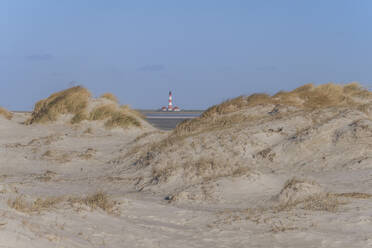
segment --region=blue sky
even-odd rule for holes
[[[289,90],[302,84],[312,82],[317,84],[331,82],[344,83],[357,80],[367,87],[372,87],[372,0],[280,0],[138,0],[134,1],[117,0],[1,0],[0,8],[0,105],[13,110],[31,110],[35,102],[53,93],[77,83],[86,87],[96,96],[106,92],[115,93],[123,104],[128,104],[135,108],[158,108],[167,104],[168,90],[173,90],[175,104],[186,109],[202,109],[232,97],[257,92],[275,93],[280,90]]]

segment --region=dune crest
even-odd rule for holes
[[[57,121],[61,116],[72,115],[69,119],[71,124],[77,124],[83,121],[105,121],[105,127],[110,128],[121,127],[119,128],[136,127],[141,127],[145,122],[141,115],[141,114],[127,106],[120,106],[116,97],[110,93],[105,93],[99,99],[92,98],[91,93],[86,89],[80,86],[76,86],[53,94],[47,98],[37,102],[30,118],[25,123],[29,125],[35,123],[45,123]]]

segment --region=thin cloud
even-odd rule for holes
[[[51,54],[45,53],[47,54],[34,54],[26,56],[26,59],[34,61],[44,61],[51,60],[55,57]]]
[[[151,65],[146,65],[138,68],[139,71],[148,72],[158,71],[162,71],[165,70],[165,66],[160,64],[155,64]]]

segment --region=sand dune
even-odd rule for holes
[[[126,106],[120,106],[114,95],[106,94],[96,99],[84,88],[76,87],[57,93],[37,103],[33,114],[13,113],[11,118],[6,110],[0,110],[0,246],[9,247],[367,247],[372,246],[371,226],[372,218],[372,148],[372,94],[354,82],[346,86],[331,84],[318,86],[306,85],[290,92],[281,92],[273,96],[258,94],[239,97],[211,107],[198,118],[181,123],[175,130],[169,132],[159,131],[146,122],[138,113]]]

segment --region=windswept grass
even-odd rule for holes
[[[33,201],[28,201],[22,196],[18,196],[13,200],[9,199],[8,202],[8,206],[20,212],[27,213],[39,213],[42,211],[49,210],[55,207],[55,206],[63,201],[63,197],[49,197],[44,199],[40,198],[37,199]]]
[[[289,92],[281,91],[272,96],[265,94],[253,94],[249,96],[240,96],[236,98],[225,101],[220,104],[211,107],[204,112],[200,117],[190,120],[185,121],[179,124],[174,131],[174,135],[187,135],[195,132],[213,127],[223,128],[229,126],[223,119],[231,119],[230,124],[248,120],[242,116],[239,118],[232,114],[242,109],[262,105],[271,105],[292,106],[306,110],[311,110],[331,107],[344,106],[362,109],[368,108],[366,103],[372,100],[372,93],[357,83],[352,83],[344,85],[329,83],[317,86],[311,84],[306,84]]]
[[[40,123],[44,123],[50,121],[55,121],[59,116],[63,114],[67,114],[82,115],[86,108],[89,100],[91,96],[90,92],[86,89],[80,86],[76,86],[53,94],[47,98],[40,101],[36,103],[34,110],[30,119],[26,121],[26,124]],[[74,122],[77,122],[79,118],[76,117]]]
[[[107,104],[107,105],[98,106],[91,111],[89,117],[90,120],[103,120],[108,118],[114,115],[114,114],[117,110],[117,108],[115,105],[111,104]]]
[[[274,211],[287,211],[296,208],[300,208],[305,210],[316,211],[324,211],[335,212],[341,204],[345,203],[339,199],[337,195],[328,192],[324,192],[320,185],[313,181],[303,180],[292,178],[286,182],[284,186],[278,196],[279,203],[280,204],[274,207]]]
[[[152,183],[154,184],[167,182],[172,176],[178,175],[182,175],[182,180],[187,183],[191,184],[209,181],[214,180],[221,177],[234,176],[234,177],[239,176],[246,175],[250,173],[250,169],[245,165],[241,163],[236,161],[234,162],[222,157],[220,158],[212,157],[206,156],[208,157],[201,157],[195,160],[191,159],[185,162],[181,163],[168,164],[165,166],[160,164],[153,166],[152,175]]]
[[[120,106],[120,110],[121,110],[132,115],[133,116],[134,116],[143,120],[147,119],[146,118],[143,114],[138,111],[131,108],[130,107],[129,105],[122,105]]]
[[[76,113],[72,118],[70,122],[72,123],[70,124],[77,124],[84,120],[88,119],[88,116],[86,112],[85,111],[81,111],[81,112]]]
[[[104,98],[105,98],[110,100],[116,103],[120,103],[119,102],[116,96],[111,93],[105,93],[99,97]]]
[[[77,124],[84,120],[98,121],[105,120],[105,127],[109,128],[122,127],[120,128],[136,127],[140,127],[141,123],[139,119],[144,119],[144,117],[138,112],[125,105],[120,107],[117,103],[117,100],[115,96],[109,93],[104,94],[100,97],[109,99],[114,102],[112,104],[98,105],[89,112],[88,109],[88,105],[90,104],[91,96],[90,92],[81,86],[77,86],[63,91],[52,94],[51,96],[36,103],[34,110],[30,119],[28,119],[24,124],[43,123],[56,121],[60,115],[69,114],[74,114],[70,121],[71,124]]]
[[[114,128],[119,127],[124,128],[133,127],[140,127],[141,125],[141,123],[136,118],[129,114],[125,113],[125,111],[115,111],[111,116],[105,123],[105,127],[108,128]]]
[[[13,115],[13,114],[4,108],[0,107],[0,116],[2,116],[9,120],[12,119]]]
[[[106,128],[115,128],[117,127],[126,128],[134,126],[139,128],[141,125],[140,121],[135,117],[140,117],[140,114],[126,106],[121,106],[119,107],[112,104],[107,105],[99,106],[91,111],[89,119],[92,120],[106,120],[105,125]]]
[[[100,209],[108,213],[114,213],[114,208],[117,203],[109,198],[109,197],[106,193],[102,192],[97,192],[93,194],[83,197],[70,197],[67,201],[71,204],[82,204],[88,206],[91,210]]]
[[[360,104],[367,99],[372,99],[372,92],[370,92],[359,84],[355,82],[344,85],[330,83],[317,86],[310,84],[306,84],[289,92],[281,91],[272,96],[265,94],[253,94],[247,97],[243,96],[228,100],[220,104],[213,106],[205,111],[201,116],[201,118],[207,118],[212,116],[230,113],[240,110],[245,107],[255,106],[265,104],[275,104],[290,105],[309,109],[348,105]]]
[[[38,198],[32,201],[26,200],[24,196],[18,196],[14,199],[9,199],[7,203],[9,207],[14,209],[20,212],[27,213],[40,213],[43,211],[47,211],[57,207],[60,204],[64,203],[68,203],[71,205],[84,205],[88,206],[91,210],[100,209],[108,213],[113,213],[117,212],[115,208],[117,202],[110,199],[110,197],[105,193],[100,191],[93,194],[82,197],[78,196],[70,197],[67,196],[53,197]]]

